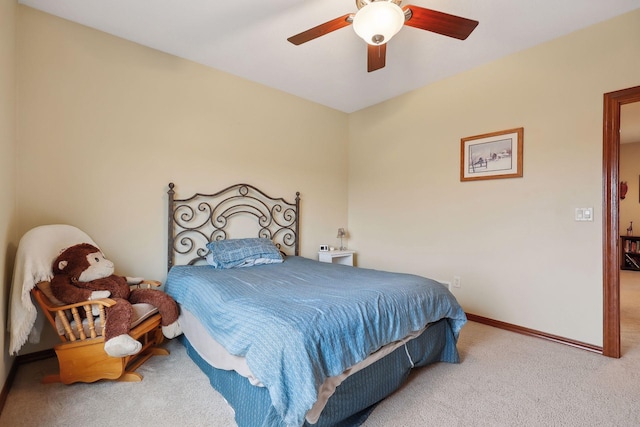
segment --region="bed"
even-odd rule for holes
[[[275,426],[358,426],[364,422],[376,404],[401,386],[413,368],[440,362],[460,362],[456,344],[459,332],[466,321],[465,314],[449,291],[440,283],[422,277],[320,262],[300,256],[300,196],[297,192],[294,202],[271,197],[249,184],[238,184],[211,194],[196,193],[188,198],[177,198],[171,182],[168,193],[168,275],[164,290],[180,304],[184,343],[188,354],[208,377],[212,385],[234,409],[236,421],[239,427]]]

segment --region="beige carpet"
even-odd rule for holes
[[[569,347],[496,329],[471,322],[463,328],[459,344],[463,363],[455,365],[442,363],[415,371],[406,385],[379,405],[365,423],[364,427],[417,426],[640,426],[640,272],[622,272],[622,328],[623,358],[615,360]],[[233,414],[220,395],[213,391],[206,378],[190,360],[179,342],[168,342],[167,347],[173,353],[168,357],[155,357],[138,370],[146,378],[140,383],[102,383],[65,386],[58,384],[42,385],[38,382],[44,375],[55,372],[56,363],[54,359],[25,365],[20,368],[0,419],[0,426],[205,426],[220,427],[234,426]]]

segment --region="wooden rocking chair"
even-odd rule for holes
[[[33,299],[40,306],[41,310],[58,335],[61,343],[54,347],[59,363],[59,374],[45,377],[43,383],[60,382],[67,384],[78,382],[93,382],[103,379],[126,381],[141,381],[143,376],[133,371],[153,355],[167,355],[169,351],[157,347],[164,341],[161,325],[161,316],[154,307],[148,304],[133,304],[135,314],[129,334],[142,344],[141,351],[135,355],[123,357],[111,357],[104,350],[103,326],[106,320],[105,308],[116,303],[110,299],[95,300],[67,305],[54,298],[47,278],[53,277],[52,264],[62,249],[81,243],[88,243],[98,247],[90,236],[74,226],[64,224],[41,225],[28,231],[21,239],[17,251],[12,284],[11,329],[11,350],[16,353],[26,340],[21,328],[36,320]],[[92,306],[99,306],[99,315],[92,316]],[[158,281],[142,281],[147,285],[160,286]],[[39,329],[33,338],[37,340],[40,334]],[[30,334],[35,328],[32,323]]]
[[[135,315],[129,335],[143,344],[141,351],[135,355],[123,357],[111,357],[104,350],[104,339],[102,335],[102,326],[105,322],[105,308],[115,304],[114,300],[108,298],[73,304],[65,305],[55,298],[51,292],[49,282],[40,282],[30,291],[62,342],[54,347],[59,365],[59,374],[46,376],[41,382],[46,383],[60,382],[67,384],[78,382],[93,382],[104,379],[132,382],[142,380],[142,376],[134,371],[153,355],[169,355],[168,350],[157,347],[164,339],[161,327],[161,316],[154,307],[148,304],[133,304]],[[99,316],[92,316],[92,305],[99,305]]]

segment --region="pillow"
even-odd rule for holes
[[[205,246],[210,250],[206,257],[207,263],[215,268],[226,269],[240,267],[246,267],[263,264],[279,263],[284,262],[281,253],[271,240],[266,238],[248,238],[244,239],[235,239],[215,241],[211,242]]]

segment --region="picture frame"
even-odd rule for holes
[[[460,181],[466,181],[523,177],[523,143],[524,127],[500,131],[463,138],[461,140]]]

